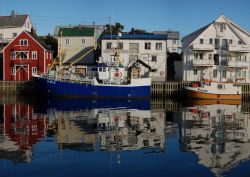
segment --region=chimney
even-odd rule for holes
[[[14,10],[12,10],[11,13],[11,15],[10,15],[12,18],[16,17],[16,14]]]
[[[31,29],[31,34],[34,35],[36,34],[36,30],[33,26]]]

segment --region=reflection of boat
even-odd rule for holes
[[[44,97],[46,98],[38,98],[35,100],[34,107],[35,111],[38,112],[42,113],[42,112],[46,113],[48,109],[54,109],[58,111],[69,111],[80,110],[98,108],[107,108],[116,109],[120,108],[145,110],[149,110],[150,108],[150,99],[145,99],[141,100],[133,99],[132,100],[126,99],[93,99],[87,98],[89,99],[71,98],[48,98]]]
[[[232,83],[221,82],[205,81],[197,84],[195,83],[191,86],[193,87],[185,87],[185,91],[186,91],[188,97],[192,98],[203,99],[221,99],[219,100],[226,99],[230,99],[234,100],[241,99],[241,88],[240,86],[236,86]]]
[[[222,100],[216,99],[190,99],[185,103],[188,105],[204,105],[219,104],[237,105],[240,105],[241,103],[241,99],[232,99],[234,100],[226,99]]]

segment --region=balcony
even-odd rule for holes
[[[30,49],[30,45],[14,45],[14,50],[26,51]]]
[[[200,50],[205,51],[213,51],[215,48],[213,44],[201,44],[195,43],[197,44],[193,44],[193,50],[195,50],[202,51]]]
[[[214,66],[214,60],[202,59],[194,59],[193,62],[193,66],[200,67],[198,66],[202,67],[205,67]]]
[[[229,44],[228,49],[228,51],[233,52],[250,52],[250,45],[243,45]]]
[[[248,63],[247,62],[239,61],[234,62],[236,61],[227,61],[227,66],[231,68],[238,68],[247,69],[248,67]]]

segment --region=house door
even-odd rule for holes
[[[215,65],[219,65],[219,55],[218,54],[214,54],[214,63]]]
[[[28,72],[29,74],[28,70],[28,66],[17,66],[16,71],[16,80],[19,81],[28,81],[29,79],[29,77],[28,74],[29,76]]]

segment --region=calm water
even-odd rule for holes
[[[119,177],[123,176],[130,177],[154,177],[167,176],[171,177],[180,176],[190,177],[231,176],[250,176],[250,123],[250,116],[247,102],[243,104],[239,103],[204,102],[184,104],[168,100],[145,100],[141,101],[121,100],[90,100],[31,98],[17,98],[13,96],[1,96],[0,117],[0,176],[23,176],[27,177],[32,176],[40,177],[49,176],[55,177],[82,176],[90,177],[95,176]]]

